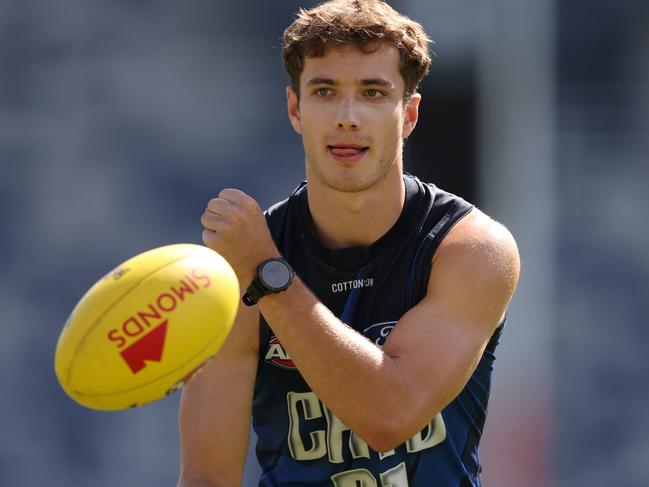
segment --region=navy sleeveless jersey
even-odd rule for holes
[[[390,452],[377,453],[343,424],[309,388],[280,342],[262,316],[260,320],[260,357],[253,399],[253,426],[258,438],[256,451],[262,470],[259,486],[410,487],[481,486],[477,450],[485,418],[494,353],[503,325],[496,330],[469,382],[457,397],[418,434]],[[265,215],[278,248],[312,292],[341,320],[380,346],[403,315],[424,297],[429,277],[433,253],[450,228],[473,208],[466,201],[405,174],[406,198],[402,213],[392,228],[372,246],[330,250],[319,242],[310,223],[306,184],[302,185],[286,200],[270,208]],[[403,397],[403,414],[408,414],[408,397]]]

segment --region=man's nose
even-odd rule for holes
[[[346,130],[356,130],[360,129],[360,118],[358,112],[358,108],[355,103],[351,98],[345,98],[340,101],[336,119],[336,128]]]

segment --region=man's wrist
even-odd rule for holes
[[[243,303],[249,306],[256,304],[264,296],[281,292],[285,290],[289,287],[293,280],[295,273],[291,265],[282,257],[273,257],[262,261],[257,268],[255,275],[242,298]]]

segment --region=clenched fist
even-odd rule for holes
[[[235,271],[243,288],[247,287],[254,277],[257,267],[263,260],[281,255],[273,241],[263,212],[256,200],[239,190],[229,188],[221,191],[216,198],[210,200],[201,218],[201,223],[204,228],[202,238],[205,245],[219,253],[228,261]]]

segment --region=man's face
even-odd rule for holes
[[[384,45],[374,53],[366,54],[352,46],[327,49],[323,57],[306,59],[300,79],[300,101],[292,89],[287,89],[289,117],[294,128],[302,136],[306,159],[307,179],[339,191],[358,192],[371,187],[382,180],[391,170],[402,172],[402,140],[410,134],[417,120],[417,109],[420,98],[416,93],[404,107],[404,82],[399,70],[399,53],[393,46]]]

